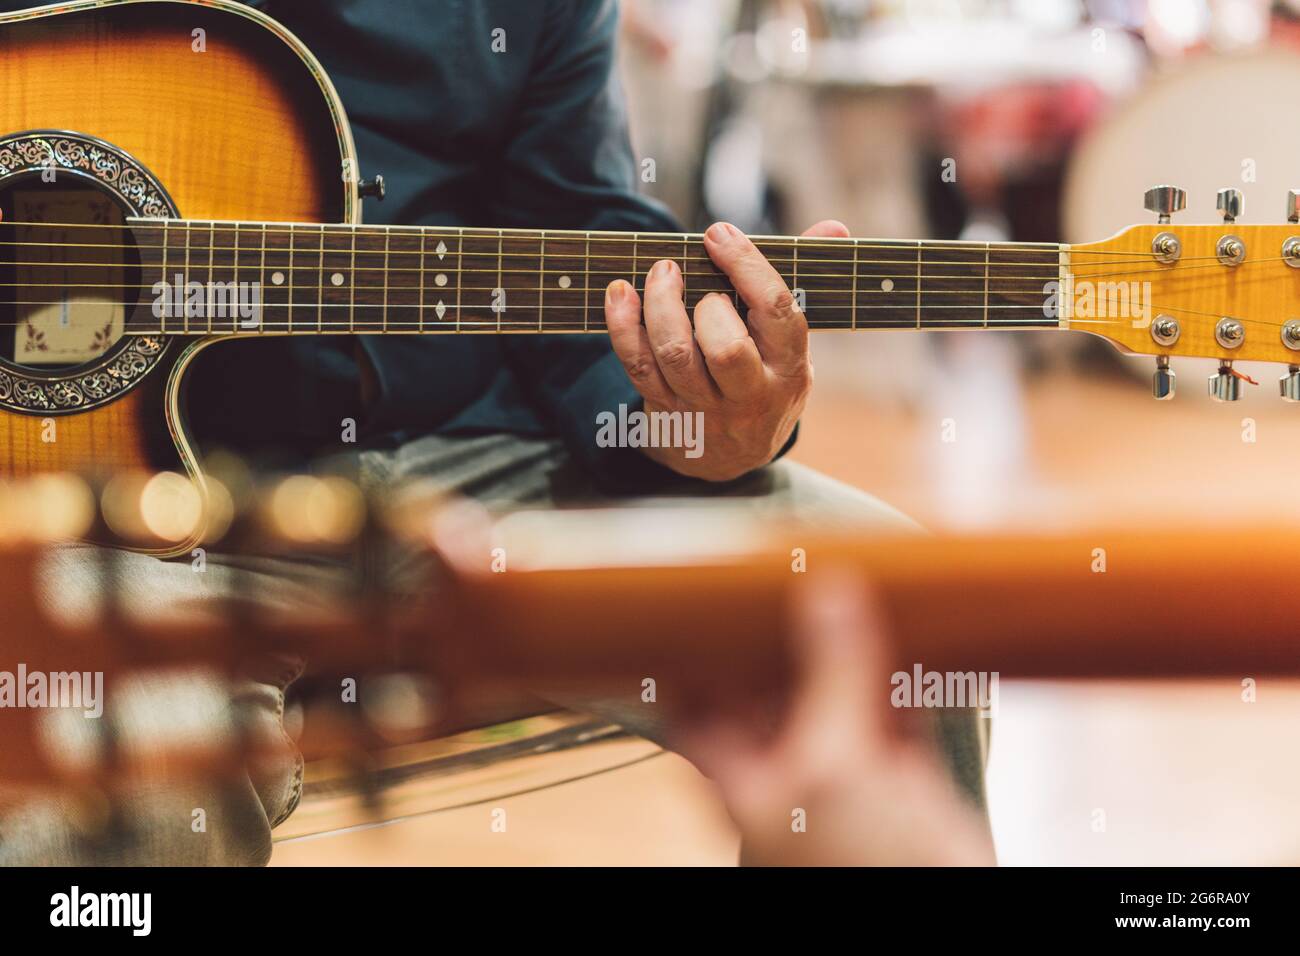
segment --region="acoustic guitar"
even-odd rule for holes
[[[540,700],[620,699],[640,708],[647,676],[656,683],[654,709],[680,713],[762,699],[779,700],[800,666],[791,635],[792,607],[821,574],[853,575],[873,590],[890,642],[884,651],[891,672],[945,674],[986,683],[965,686],[971,706],[996,708],[997,680],[1008,679],[1222,680],[1229,693],[1244,680],[1300,677],[1294,622],[1300,614],[1297,574],[1300,534],[1294,527],[1094,531],[1088,534],[901,535],[866,538],[852,530],[816,532],[725,506],[701,509],[524,511],[493,517],[472,502],[411,498],[395,516],[385,495],[336,544],[349,551],[381,538],[426,558],[414,597],[392,594],[357,561],[337,577],[315,580],[311,607],[261,606],[236,598],[208,601],[201,616],[130,614],[113,585],[120,551],[100,548],[101,613],[78,621],[51,614],[36,583],[51,539],[0,540],[0,649],[0,783],[0,804],[26,786],[130,787],[142,777],[244,774],[248,758],[280,745],[278,738],[180,734],[130,747],[109,746],[119,729],[112,719],[91,722],[106,744],[95,754],[52,749],[44,724],[56,698],[65,710],[113,712],[113,695],[137,681],[195,668],[234,679],[274,654],[311,661],[301,689],[310,713],[298,745],[307,758],[406,780],[410,743],[552,708]],[[320,524],[288,506],[278,527],[256,519],[262,507],[283,508],[296,475],[262,487],[235,534],[268,547],[296,546]],[[17,484],[0,488],[0,511],[34,504]],[[360,681],[367,706],[339,705],[342,680]],[[510,555],[510,573],[495,573],[486,557],[498,548]],[[1178,600],[1162,599],[1176,581]],[[1237,556],[1226,573],[1221,555]]]
[[[362,180],[347,116],[330,79],[305,45],[266,14],[226,0],[80,0],[0,16],[0,442],[0,477],[92,468],[109,474],[170,468],[188,477],[201,500],[208,484],[184,410],[186,374],[205,349],[240,338],[293,335],[547,334],[603,332],[603,289],[617,277],[644,286],[644,274],[657,259],[675,259],[683,269],[688,307],[708,292],[734,293],[696,235],[434,227],[369,227],[361,224],[362,198],[382,191],[380,181]],[[1172,397],[1174,357],[1213,357],[1222,364],[1210,381],[1211,395],[1229,401],[1242,394],[1237,359],[1283,363],[1282,397],[1300,400],[1300,192],[1288,194],[1286,225],[1240,225],[1241,197],[1234,189],[1220,192],[1223,223],[1175,226],[1169,218],[1186,205],[1181,190],[1159,185],[1145,199],[1158,220],[1085,245],[759,237],[755,242],[782,274],[813,330],[957,330],[1066,329],[1100,335],[1122,350],[1155,357],[1155,397]],[[186,553],[202,532],[154,548],[166,554]]]

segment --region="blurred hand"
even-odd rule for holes
[[[824,572],[798,586],[796,639],[803,672],[787,716],[774,738],[765,740],[749,725],[734,721],[696,728],[677,749],[717,783],[742,836],[745,863],[761,865],[994,865],[995,859],[987,827],[920,741],[900,734],[889,705],[890,682],[886,661],[887,641],[874,607],[858,583],[846,575]],[[792,830],[795,809],[803,809],[806,833]]]
[[[716,293],[705,296],[694,309],[694,328],[683,301],[683,279],[679,265],[671,260],[657,261],[646,276],[643,324],[641,300],[631,283],[619,279],[607,287],[605,316],[613,347],[645,402],[645,412],[703,412],[703,455],[688,459],[683,448],[642,448],[644,454],[682,474],[714,481],[730,480],[770,462],[787,442],[805,405],[812,383],[807,321],[780,275],[744,234],[728,223],[716,223],[705,233],[704,244],[712,260],[723,271],[749,308],[747,325],[727,295]],[[845,225],[828,219],[803,233],[808,237],[847,237]]]

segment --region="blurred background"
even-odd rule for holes
[[[1282,222],[1286,189],[1300,187],[1300,124],[1290,122],[1300,87],[1300,0],[624,0],[623,72],[644,191],[666,203],[691,230],[723,217],[754,233],[794,234],[823,217],[843,220],[857,237],[1091,242],[1149,217],[1141,203],[1146,187],[1167,181],[1189,191],[1183,222],[1215,222],[1215,190],[1232,185],[1245,194],[1245,222]],[[935,531],[1004,527],[1096,530],[1102,548],[1107,528],[1295,520],[1300,411],[1277,397],[1278,367],[1241,366],[1262,383],[1234,405],[1216,405],[1205,394],[1212,363],[1176,363],[1180,392],[1171,404],[1151,401],[1149,360],[1124,357],[1088,334],[1040,333],[872,333],[815,334],[816,387],[794,458],[890,502]],[[1294,757],[1300,722],[1300,685],[1263,683],[1256,703],[1243,704],[1236,680],[1201,684],[1003,684],[989,771],[990,806],[999,855],[1005,864],[1275,864],[1300,862],[1300,766]],[[511,798],[512,832],[489,836],[470,808],[414,817],[381,831],[281,842],[274,862],[539,863],[733,863],[737,842],[707,783],[679,758],[625,739],[627,766]]]

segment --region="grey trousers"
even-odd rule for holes
[[[112,821],[103,820],[104,807],[68,797],[34,800],[0,817],[0,864],[185,865],[263,865],[271,856],[271,830],[294,811],[302,791],[302,761],[282,726],[286,689],[301,671],[300,662],[272,658],[234,683],[202,675],[145,682],[114,698],[103,719],[113,721],[116,740],[193,734],[197,740],[240,729],[266,742],[272,755],[247,768],[246,778],[230,786],[144,785],[116,804]],[[353,461],[364,484],[375,490],[411,478],[432,479],[446,490],[497,506],[651,506],[659,499],[609,498],[599,494],[556,442],[495,435],[470,438],[425,437],[391,450],[358,452]],[[190,560],[163,561],[134,554],[120,556],[113,580],[119,606],[130,615],[204,615],[218,597],[239,596],[291,608],[307,606],[334,569],[243,556],[209,555],[201,573]],[[865,535],[918,528],[910,520],[866,494],[792,462],[782,461],[725,486],[695,481],[675,492],[676,499],[728,499],[728,504],[812,526],[860,528]],[[92,609],[102,597],[99,557],[91,546],[71,546],[55,551],[41,573],[41,597],[52,612],[72,619]],[[987,722],[968,710],[936,711],[935,736],[959,786],[981,807]],[[571,702],[660,743],[665,730],[646,718],[648,709],[626,701]],[[62,747],[84,747],[97,728],[72,721],[61,724]]]

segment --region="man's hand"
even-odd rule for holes
[[[674,747],[716,782],[742,835],[743,861],[752,865],[992,865],[995,861],[989,830],[977,811],[961,797],[927,745],[902,731],[890,706],[889,648],[880,608],[853,575],[829,568],[795,586],[795,647],[803,667],[793,700],[774,737],[750,721],[728,716],[700,719]],[[805,828],[797,831],[791,826],[796,812],[803,811]]]
[[[645,282],[644,325],[640,298],[631,284],[619,279],[607,287],[605,314],[612,345],[645,403],[645,412],[703,412],[703,455],[690,459],[683,448],[643,448],[648,456],[682,474],[717,481],[731,480],[772,460],[788,440],[804,408],[812,383],[807,321],[780,275],[744,234],[728,223],[715,223],[704,235],[705,248],[748,306],[748,326],[726,294],[705,295],[694,309],[694,329],[683,300],[683,278],[678,264],[668,259],[654,263]],[[805,231],[804,237],[848,237],[845,225],[828,219]]]

